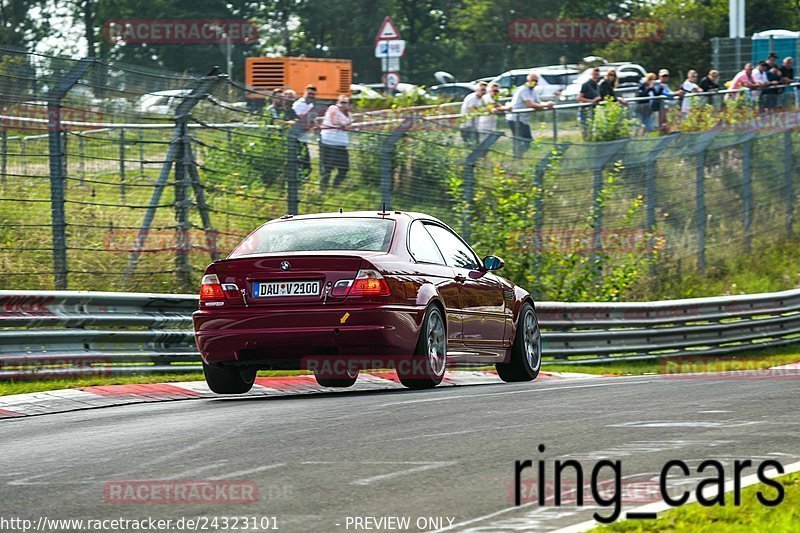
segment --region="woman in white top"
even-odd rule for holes
[[[483,102],[485,107],[484,112],[477,120],[477,130],[481,138],[486,134],[496,130],[497,123],[497,114],[501,113],[507,110],[505,106],[501,105],[498,101],[500,91],[500,87],[498,83],[494,82],[489,85],[487,93],[483,97]]]
[[[681,110],[683,116],[687,115],[693,106],[693,102],[696,97],[685,96],[692,93],[700,93],[702,90],[697,83],[698,74],[696,70],[688,70],[687,78],[683,83],[680,88],[686,94],[683,98]]]

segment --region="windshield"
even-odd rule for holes
[[[357,251],[388,252],[394,227],[394,220],[371,218],[319,218],[290,220],[266,224],[245,238],[228,257],[233,258],[246,255],[291,252],[316,251]]]

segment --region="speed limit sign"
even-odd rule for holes
[[[385,85],[388,90],[395,90],[400,82],[400,75],[396,72],[389,72],[384,75],[384,81],[383,79]]]

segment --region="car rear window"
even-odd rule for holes
[[[318,219],[307,219],[285,220],[264,225],[250,235],[236,247],[229,257],[270,253],[317,251],[359,251],[388,252],[395,225],[393,220],[373,218],[320,218]]]

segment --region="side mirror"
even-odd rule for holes
[[[496,256],[490,255],[483,258],[483,264],[484,270],[488,271],[499,270],[505,266],[504,260]]]

